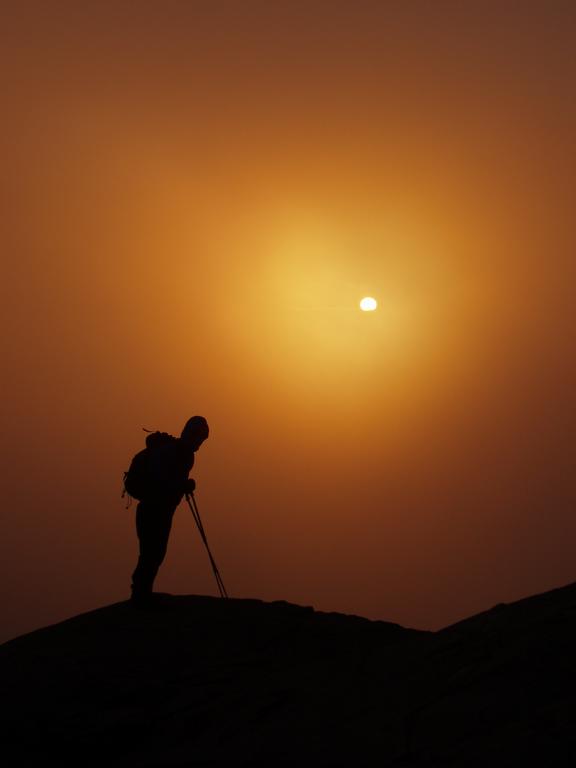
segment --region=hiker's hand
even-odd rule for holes
[[[188,478],[186,482],[185,493],[189,494],[194,492],[196,485],[195,480],[192,478]]]

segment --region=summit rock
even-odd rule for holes
[[[0,647],[0,665],[4,706],[2,749],[7,765],[158,766],[370,766],[509,766],[536,761],[543,766],[565,765],[576,758],[576,583],[553,591],[495,608],[435,633],[403,628],[396,624],[315,610],[283,602],[159,595],[148,609],[137,609],[127,602],[110,605],[9,641]]]

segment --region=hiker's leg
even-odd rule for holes
[[[137,507],[136,524],[140,550],[138,562],[132,577],[132,592],[134,598],[145,598],[151,594],[154,581],[160,566],[165,556],[169,537],[174,509],[141,502]]]

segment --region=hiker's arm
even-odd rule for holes
[[[189,477],[186,481],[185,488],[185,493],[193,493],[196,487],[196,484],[194,479]]]

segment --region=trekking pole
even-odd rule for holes
[[[193,493],[186,493],[185,498],[192,512],[195,521],[208,554],[209,558],[221,598],[228,598],[228,595],[216,564],[211,552],[200,516],[196,501]]]

